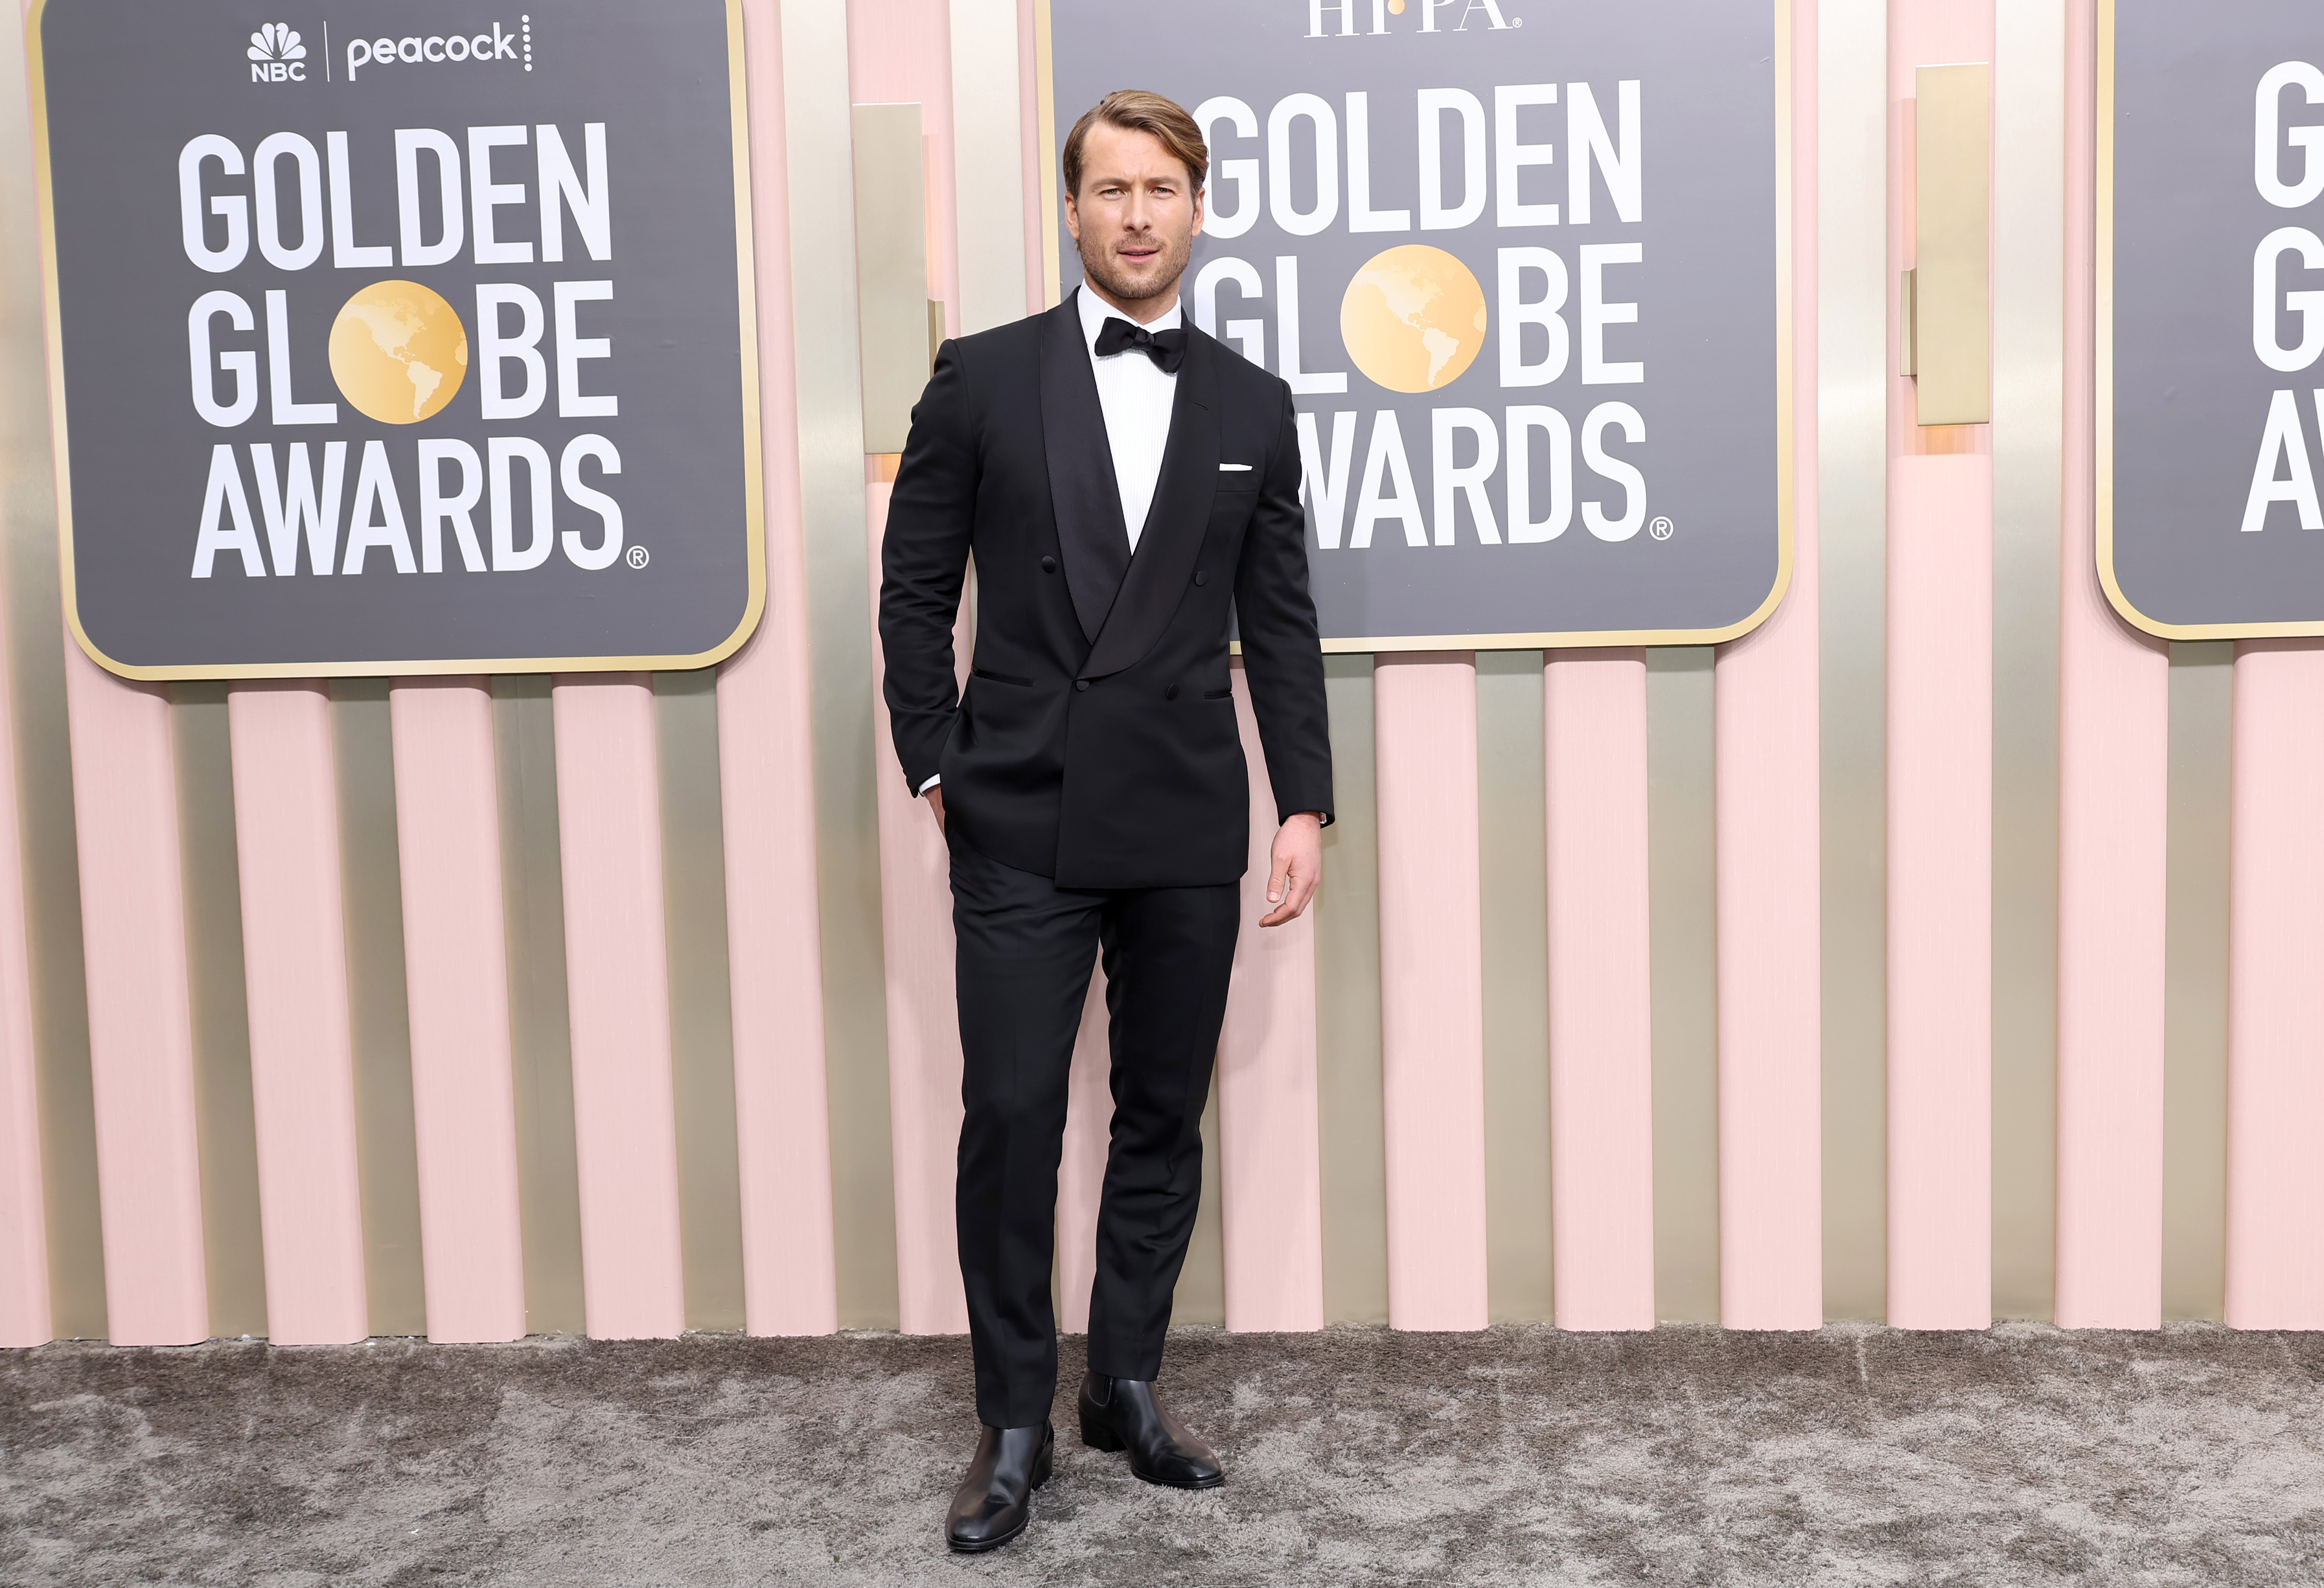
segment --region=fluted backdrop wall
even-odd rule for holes
[[[2131,1328],[2200,1316],[2251,1326],[2324,1327],[2324,1104],[2310,880],[2324,872],[2324,655],[2312,644],[2161,645],[2114,619],[2090,573],[2093,0],[1793,0],[1788,32],[1795,577],[1772,622],[1722,648],[1328,658],[1340,810],[1311,919],[1242,943],[1206,1131],[1204,1200],[1176,1319],[1272,1331],[1354,1322],[1443,1331],[1523,1318],[1598,1331],[1678,1321],[1803,1329],[1832,1317],[1970,1327],[2004,1316]],[[0,514],[5,514],[0,841],[0,1344],[334,1339],[964,1328],[949,1211],[959,1073],[941,846],[886,747],[870,616],[891,461],[862,449],[851,107],[914,103],[923,126],[929,295],[958,334],[1042,308],[1038,0],[745,0],[770,573],[766,622],[746,651],[709,673],[132,686],[88,662],[61,628],[22,38],[0,52]],[[1950,443],[1913,426],[1895,359],[1904,114],[1917,64],[1995,63],[1995,421]],[[1078,1048],[1059,1205],[1061,1318],[1083,1326],[1105,1118],[1101,1022]],[[1255,789],[1253,855],[1272,827]]]

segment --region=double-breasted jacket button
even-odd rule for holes
[[[1175,700],[1179,693],[1179,686],[1175,682],[1167,687],[1163,692],[1166,699]]]
[[[1090,687],[1090,680],[1084,679],[1075,680],[1075,688],[1077,691],[1086,691]]]
[[[1040,559],[1039,565],[1044,573],[1054,573],[1056,568],[1056,559],[1053,557],[1045,555]]]
[[[1207,570],[1197,570],[1194,577],[1194,581],[1198,586],[1207,584]]]

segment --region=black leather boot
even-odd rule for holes
[[[1128,1451],[1134,1476],[1148,1482],[1186,1489],[1208,1489],[1222,1485],[1225,1476],[1214,1453],[1158,1404],[1150,1382],[1112,1378],[1093,1372],[1084,1375],[1077,1402],[1084,1443],[1097,1451]]]
[[[1000,1547],[1024,1531],[1029,1519],[1031,1491],[1044,1485],[1051,1476],[1054,1447],[1053,1426],[1047,1421],[1038,1426],[1007,1429],[982,1426],[977,1448],[967,1473],[953,1498],[946,1530],[947,1543],[954,1551],[974,1553]]]

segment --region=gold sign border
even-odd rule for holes
[[[1320,644],[1326,653],[1597,648],[1646,645],[1708,645],[1737,639],[1765,623],[1787,594],[1794,574],[1795,479],[1794,428],[1793,103],[1794,95],[1792,0],[1775,0],[1777,353],[1777,495],[1778,566],[1770,590],[1757,609],[1736,623],[1714,629],[1675,629],[1330,638]],[[1044,254],[1042,267],[1047,303],[1053,307],[1061,300],[1059,180],[1052,53],[1051,0],[1035,0],[1038,127],[1041,139]]]
[[[2109,604],[2125,621],[2143,632],[2170,641],[2193,641],[2324,635],[2324,616],[2287,622],[2174,624],[2153,618],[2137,608],[2120,586],[2114,562],[2114,328],[2115,72],[2116,0],[2098,0],[2096,19],[2095,170],[2093,438],[2095,558],[2098,577]]]
[[[49,0],[33,0],[25,24],[39,215],[63,609],[71,635],[89,657],[113,673],[136,680],[274,679],[694,669],[715,664],[740,650],[761,621],[766,603],[766,561],[754,246],[742,14],[739,0],[725,0],[735,210],[749,596],[741,622],[727,637],[708,650],[689,655],[604,656],[404,660],[214,665],[134,666],[108,656],[89,639],[78,614],[58,272],[41,23]]]

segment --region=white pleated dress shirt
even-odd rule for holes
[[[1102,358],[1095,351],[1099,333],[1109,317],[1130,319],[1084,286],[1076,290],[1077,307],[1098,392],[1130,549],[1134,554],[1152,503],[1167,446],[1177,376],[1162,371],[1148,354],[1136,348]],[[1155,334],[1183,325],[1183,303],[1176,305],[1143,328]],[[919,794],[941,782],[940,773],[922,783]]]
[[[1077,305],[1099,394],[1130,549],[1135,551],[1156,491],[1167,444],[1177,375],[1163,372],[1148,354],[1135,347],[1101,358],[1094,350],[1100,332],[1108,318],[1130,319],[1084,286],[1076,291]],[[1183,325],[1183,304],[1176,304],[1143,328],[1155,334]]]

